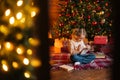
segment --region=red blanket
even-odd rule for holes
[[[82,69],[96,69],[107,68],[111,66],[112,64],[112,58],[106,55],[106,57],[104,58],[96,58],[92,63],[86,64],[82,64],[79,66],[77,66],[78,71],[79,70]],[[69,58],[70,54],[64,53],[60,53],[62,54],[52,54],[50,57],[51,64],[52,68],[50,69],[59,69],[59,66],[65,64],[75,67],[73,64],[73,62],[72,64]]]

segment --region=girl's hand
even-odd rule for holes
[[[86,47],[88,50],[91,50],[91,46],[87,44]]]
[[[81,51],[80,50],[81,45],[78,45],[77,50],[77,51]]]

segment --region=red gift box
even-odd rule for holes
[[[107,44],[108,40],[107,36],[95,36],[94,39],[94,44]]]

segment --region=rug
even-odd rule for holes
[[[106,55],[106,57],[104,58],[96,58],[92,63],[86,64],[81,64],[78,66],[74,66],[72,62],[69,61],[69,55],[67,54],[62,54],[59,56],[58,57],[58,53],[57,56],[52,57],[52,59],[55,59],[51,61],[53,61],[53,64],[51,64],[51,70],[61,69],[60,68],[59,66],[64,64],[67,65],[74,67],[76,70],[87,69],[100,69],[107,68],[111,67],[112,63],[112,58]],[[62,57],[61,58],[61,56],[62,56]]]
[[[79,66],[74,66],[72,62],[70,60],[70,53],[63,51],[65,52],[59,53],[54,53],[50,54],[50,58],[51,70],[61,69],[59,67],[59,66],[64,64],[74,67],[78,70],[85,69],[99,69],[111,67],[112,63],[113,60],[111,59],[113,58],[112,55],[111,51],[113,48],[113,47],[112,43],[108,43],[107,45],[103,45],[99,48],[101,52],[103,52],[104,53],[106,57],[104,58],[96,58],[93,63],[86,64],[82,64]],[[93,46],[95,47],[98,45]]]

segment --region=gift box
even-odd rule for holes
[[[94,39],[94,44],[107,44],[108,40],[107,36],[95,36]]]

